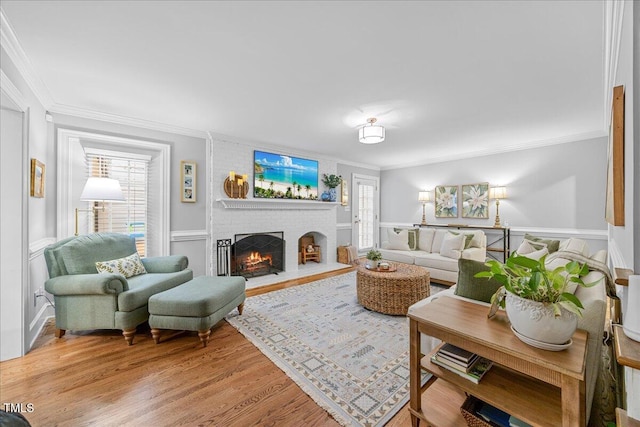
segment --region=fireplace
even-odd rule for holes
[[[231,274],[244,276],[246,278],[255,277],[270,274],[275,274],[284,271],[285,243],[283,236],[284,232],[269,232],[267,233],[235,234],[231,250]]]

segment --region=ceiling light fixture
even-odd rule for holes
[[[363,126],[359,131],[359,141],[364,144],[375,144],[384,141],[385,137],[385,128],[380,125],[376,125],[377,120],[378,119],[374,118],[367,119],[368,125]]]

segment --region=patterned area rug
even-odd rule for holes
[[[241,317],[235,311],[225,318],[302,388],[312,398],[342,425],[382,426],[397,413],[409,399],[409,359],[408,322],[404,316],[390,316],[366,310],[356,302],[355,272],[347,274],[248,298]]]

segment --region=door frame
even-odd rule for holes
[[[21,196],[16,200],[3,201],[2,206],[3,214],[9,208],[11,214],[18,213],[20,219],[14,223],[19,229],[20,240],[12,241],[9,262],[20,264],[16,277],[10,280],[11,285],[17,283],[20,289],[16,297],[7,303],[12,307],[17,307],[19,315],[11,317],[9,328],[4,324],[0,330],[0,341],[4,349],[1,361],[23,356],[26,352],[28,316],[28,299],[26,293],[29,281],[29,234],[28,229],[29,207],[29,192],[28,194],[30,164],[29,159],[29,129],[30,109],[22,94],[4,72],[0,69],[0,89],[2,96],[13,103],[16,108],[6,108],[22,114],[22,126],[20,152],[15,158],[3,160],[13,162],[19,161],[20,177],[19,182]],[[10,339],[6,335],[7,329],[19,328],[19,338]],[[8,256],[3,253],[0,263],[7,262]],[[11,348],[11,352],[6,352],[7,347]],[[7,286],[3,282],[0,286]]]
[[[351,186],[352,212],[351,218],[352,236],[352,244],[357,247],[360,255],[360,248],[355,244],[359,241],[358,226],[356,222],[357,209],[355,209],[357,200],[359,196],[357,181],[360,179],[373,181],[375,182],[374,197],[374,225],[373,248],[379,248],[380,242],[380,178],[375,176],[353,173],[351,177],[352,182]]]

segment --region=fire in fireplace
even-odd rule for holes
[[[268,233],[236,234],[232,245],[231,272],[234,275],[241,275],[246,278],[259,276],[269,274],[276,274],[284,270],[284,263],[285,247],[284,243],[283,232],[270,232]]]

